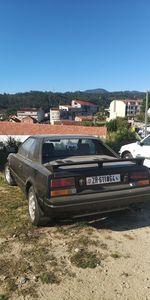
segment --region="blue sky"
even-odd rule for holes
[[[150,89],[150,1],[148,0],[31,0],[0,0],[0,93],[12,93],[29,91],[31,90],[60,92],[82,90],[97,88],[103,88],[110,91],[123,90],[136,90],[145,91]]]

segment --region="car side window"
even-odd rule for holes
[[[36,160],[37,160],[37,143],[38,141],[34,138],[28,138],[20,147],[18,153],[23,156],[29,159]]]
[[[142,143],[144,145],[150,146],[150,136],[147,137],[147,139],[146,137]]]

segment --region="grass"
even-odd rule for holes
[[[89,227],[89,225],[87,221],[81,220],[82,221],[77,221],[66,225],[62,225],[62,224],[56,226],[56,232],[60,234],[63,234],[64,236],[68,236],[68,234],[75,234],[79,233],[83,230],[88,228],[89,234],[93,232],[93,229]]]
[[[90,238],[86,235],[82,235],[72,240],[68,243],[68,250],[71,251],[75,249],[76,248],[82,249],[85,248],[87,249],[87,247],[92,246],[98,246],[99,242],[100,241],[96,240]]]
[[[32,227],[28,221],[27,210],[27,201],[26,201],[24,196],[20,189],[17,187],[13,187],[9,186],[5,183],[4,178],[2,174],[0,174],[0,226],[1,236],[3,236],[17,234],[21,231],[24,231],[25,227],[26,228]]]
[[[59,278],[58,277],[55,273],[56,272],[52,272],[52,271],[50,272],[42,273],[40,276],[41,281],[44,285],[44,283],[49,284],[59,284],[60,282]]]
[[[115,253],[111,253],[111,257],[115,258],[113,259],[118,259],[122,257],[122,255],[118,252],[113,252]]]
[[[6,300],[12,297],[33,298],[37,299],[38,297],[37,291],[39,286],[43,284],[55,284],[57,285],[66,278],[71,278],[76,276],[76,272],[74,267],[83,268],[94,268],[101,264],[101,260],[104,259],[104,255],[99,253],[99,249],[105,251],[107,250],[107,246],[105,243],[101,242],[92,234],[94,230],[87,221],[79,221],[56,225],[53,227],[37,228],[31,225],[28,219],[28,213],[27,202],[24,195],[18,187],[12,186],[14,187],[9,186],[5,183],[3,174],[0,172],[0,230],[1,234],[0,243],[0,284],[3,288],[3,292],[0,296],[0,300]],[[28,279],[22,286],[19,281],[21,277],[25,277]],[[68,264],[68,257],[71,263]],[[74,250],[78,248],[77,252]]]
[[[80,250],[77,254],[76,252],[75,254],[71,256],[70,260],[76,267],[85,269],[86,268],[95,268],[99,265],[101,264],[101,260],[100,257],[98,257],[96,253],[88,251],[89,250],[82,250],[84,249]]]
[[[10,298],[8,296],[4,295],[0,295],[0,300],[8,300]]]

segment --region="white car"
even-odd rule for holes
[[[149,168],[150,168],[150,134],[140,141],[134,142],[136,143],[127,144],[121,147],[121,148],[119,152],[121,157],[124,158],[129,158],[144,157],[145,159],[143,164]]]

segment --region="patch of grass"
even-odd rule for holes
[[[88,251],[86,251],[82,249],[82,250],[77,253],[75,253],[75,254],[71,256],[70,261],[71,259],[71,263],[72,263],[78,267],[81,268],[85,269],[86,268],[94,268],[99,265],[100,265],[101,261],[102,260],[98,257],[97,257],[96,253]]]
[[[0,226],[1,236],[13,235],[18,236],[22,233],[26,234],[28,230],[32,230],[33,226],[29,223],[28,218],[27,202],[24,195],[19,188],[20,187],[12,187],[5,183],[4,180],[3,176],[0,172]]]
[[[10,298],[6,295],[0,295],[0,300],[8,300]]]
[[[30,299],[35,298],[33,299],[38,299],[38,294],[36,290],[36,287],[31,285],[32,286],[29,286],[26,288],[21,289],[21,291],[18,290],[18,293],[19,295],[24,297],[25,298],[27,297],[25,296],[30,296],[29,300]]]
[[[100,246],[101,249],[106,250],[108,249],[108,247],[106,243],[100,242],[99,246]]]
[[[72,224],[66,225],[57,225],[56,227],[56,231],[61,234],[69,236],[67,235],[70,233],[76,232],[75,233],[79,232],[84,229],[88,227],[89,225],[87,221],[76,221],[75,223],[75,220]]]
[[[29,250],[24,251],[22,252],[22,256],[29,261],[30,261],[30,265],[32,266],[32,269],[34,273],[41,273],[42,270],[49,266],[50,267],[55,267],[58,265],[56,257],[52,254],[49,253],[49,247],[44,246],[46,245],[39,246],[41,245],[36,244]]]
[[[72,229],[78,230],[86,228],[89,226],[88,221],[83,220],[81,221],[74,222],[73,226],[72,224]]]
[[[6,242],[2,242],[0,245],[0,253],[2,254],[3,253],[7,253],[5,252],[10,253],[12,249],[12,247],[9,243],[5,241]]]
[[[113,259],[117,259],[123,256],[118,252],[113,252],[115,253],[111,253],[111,257],[115,258]]]
[[[68,250],[71,251],[76,248],[83,249],[81,248],[86,248],[87,250],[87,247],[91,245],[96,246],[100,245],[99,244],[99,241],[91,239],[87,236],[83,235],[85,236],[81,235],[83,236],[79,236],[81,237],[74,239],[76,240],[71,240],[68,244]]]
[[[51,272],[42,273],[40,276],[41,281],[44,285],[44,283],[49,284],[59,284],[60,282],[59,278],[58,277],[55,273],[51,271]]]
[[[14,278],[8,278],[7,281],[7,288],[6,288],[8,292],[15,292],[17,289],[17,285]]]
[[[0,271],[0,275],[2,275],[8,277],[8,279],[12,277],[16,277],[22,274],[27,272],[31,267],[30,268],[30,263],[26,261],[21,258],[16,261],[17,260],[4,259],[0,259],[0,267],[1,265]]]

